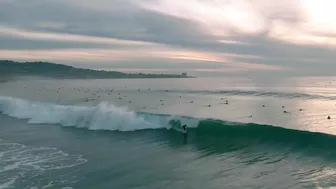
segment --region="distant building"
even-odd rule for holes
[[[187,77],[187,73],[182,73],[182,75],[181,73],[182,77]]]

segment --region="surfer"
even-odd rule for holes
[[[185,134],[186,132],[187,134],[187,125],[183,125],[182,127]]]
[[[187,134],[187,125],[186,124],[182,126],[183,130],[183,133],[186,138]]]
[[[187,143],[187,125],[186,124],[182,126],[183,130],[184,142],[185,143]]]

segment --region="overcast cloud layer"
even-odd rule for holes
[[[336,11],[332,10],[336,6],[336,1],[330,0],[284,0],[280,1],[258,0],[129,0],[29,0],[0,0],[0,59],[8,59],[22,61],[29,61],[42,60],[89,68],[127,71],[132,72],[161,72],[179,73],[183,71],[198,75],[258,74],[287,75],[333,75],[336,68],[334,61],[336,57]]]

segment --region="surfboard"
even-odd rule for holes
[[[184,128],[178,127],[171,127],[176,131],[181,133],[185,133],[183,129]]]

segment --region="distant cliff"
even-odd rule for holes
[[[77,68],[70,66],[65,65],[46,62],[26,62],[22,63],[6,60],[0,60],[0,79],[5,80],[8,78],[15,76],[34,76],[54,78],[63,79],[92,79],[115,78],[190,78],[184,73],[180,75],[174,74],[147,74],[139,73],[135,74],[119,72],[115,71],[100,71],[88,69]]]

